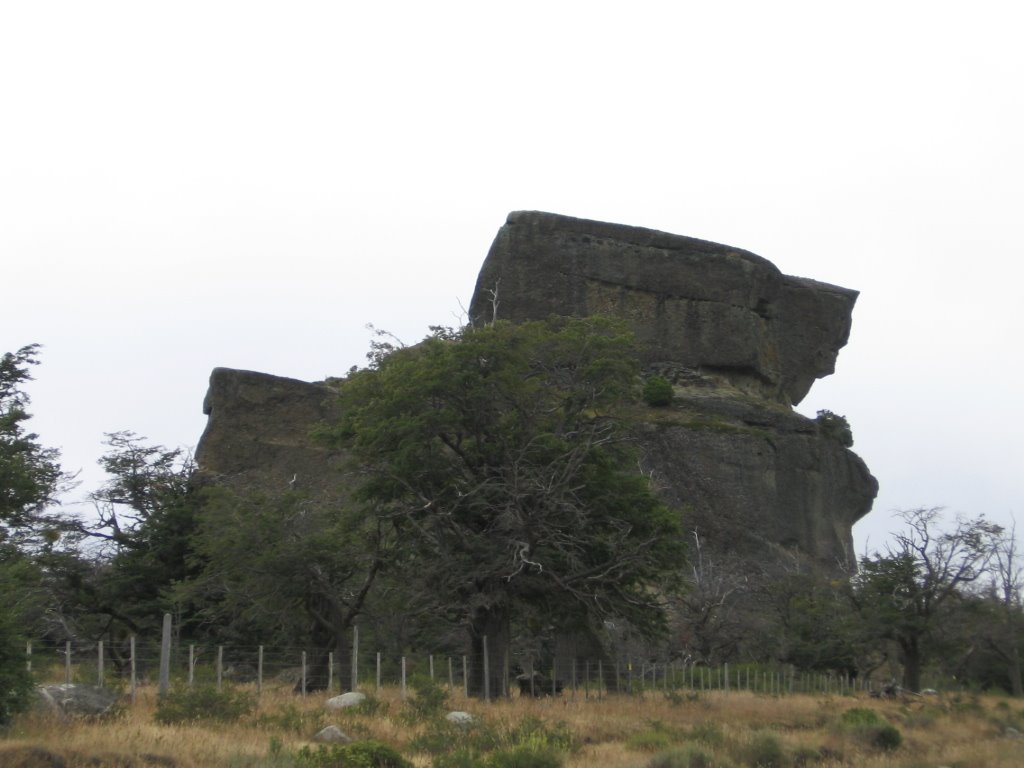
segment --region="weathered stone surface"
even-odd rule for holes
[[[806,556],[827,570],[841,570],[853,564],[851,527],[870,510],[878,485],[859,456],[818,431],[816,423],[792,410],[816,379],[833,372],[838,350],[846,343],[857,292],[783,274],[765,259],[735,248],[644,229],[535,213],[512,213],[500,231],[481,271],[470,316],[488,320],[494,311],[490,290],[497,285],[497,317],[518,321],[562,314],[614,313],[632,319],[647,370],[659,372],[675,384],[675,403],[667,408],[637,408],[634,423],[642,457],[665,501],[684,512],[687,531],[697,531],[707,546],[766,561],[790,553]],[[330,387],[262,374],[218,368],[213,371],[205,406],[209,421],[196,454],[203,476],[235,487],[286,490],[294,483],[312,494],[335,497],[346,494],[342,460],[309,438],[315,424],[334,415]]]
[[[348,743],[353,740],[339,728],[333,725],[329,725],[316,733],[311,740],[316,743]]]
[[[535,212],[513,212],[498,233],[480,273],[469,313],[476,323],[489,321],[495,316],[516,322],[544,318],[552,314],[576,316],[603,314],[623,317],[633,324],[644,363],[671,361],[718,376],[750,393],[793,405],[803,399],[815,379],[833,373],[838,352],[848,339],[852,309],[858,292],[784,274],[764,258],[737,248],[658,231]]]
[[[110,689],[86,685],[64,684],[38,686],[38,706],[54,714],[65,716],[97,716],[105,714],[110,711],[119,698],[119,693]]]
[[[216,367],[211,374],[203,409],[208,418],[207,426],[197,446],[196,460],[204,478],[238,488],[284,491],[295,487],[311,494],[336,492],[338,484],[340,459],[310,437],[314,425],[332,415],[332,390],[325,386],[262,373]]]
[[[475,723],[476,719],[472,714],[464,711],[451,711],[445,715],[446,721],[455,725],[464,727],[472,725]]]
[[[356,706],[366,701],[366,695],[360,692],[347,692],[326,700],[325,707],[330,710],[344,709]]]

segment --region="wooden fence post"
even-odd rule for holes
[[[223,669],[223,646],[218,645],[217,649],[216,668],[216,689],[218,693],[222,691]]]
[[[258,645],[257,674],[257,694],[259,695],[262,693],[263,681],[264,645]]]
[[[98,687],[103,689],[104,685],[104,642],[102,639],[98,641],[97,652],[97,673]]]
[[[351,691],[358,691],[358,663],[359,632],[357,624],[353,628],[352,656],[351,659]]]
[[[453,663],[451,656],[447,657],[448,673],[449,687],[449,691],[454,691],[454,686]]]
[[[161,696],[169,694],[170,664],[171,640],[171,613],[165,613],[163,620],[160,659],[159,690]]]
[[[488,646],[488,639],[485,634],[482,638],[483,653],[484,697],[485,702],[490,702],[490,672]]]
[[[32,644],[29,640],[26,645],[26,668],[27,672],[32,673]]]
[[[462,657],[463,681],[464,697],[469,698],[469,687],[468,664],[468,659],[464,654]]]
[[[376,689],[379,691],[381,688],[382,676],[381,653],[379,650],[376,654]]]
[[[307,658],[306,651],[301,651],[301,694],[304,698],[307,693]]]
[[[71,642],[69,639],[65,644],[65,684],[70,685],[72,681],[72,657]]]
[[[406,670],[406,656],[401,656],[401,671],[400,694],[401,700],[405,701],[407,694],[407,690],[406,683],[407,685]]]
[[[329,696],[332,691],[334,671],[334,653],[329,651],[328,658],[328,673],[327,690]]]
[[[133,705],[136,701],[137,695],[137,676],[136,653],[136,638],[134,634],[130,636],[130,695]]]

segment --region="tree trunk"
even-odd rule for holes
[[[471,644],[468,691],[470,696],[480,698],[488,694],[491,699],[499,698],[502,694],[504,652],[508,645],[508,614],[502,605],[478,609],[470,625],[470,638]],[[484,643],[485,636],[488,656],[485,664]]]
[[[922,662],[920,646],[917,637],[912,637],[900,643],[903,654],[904,669],[903,674],[903,688],[917,693],[921,687]]]

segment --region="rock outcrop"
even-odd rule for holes
[[[748,392],[789,405],[801,402],[815,380],[833,372],[838,351],[847,342],[856,291],[782,274],[772,263],[747,251],[692,238],[645,229],[535,212],[514,212],[499,231],[481,271],[469,313],[476,323],[498,318],[514,321],[541,319],[552,314],[576,316],[599,314],[619,316],[632,322],[645,363],[668,361],[717,375]]]
[[[634,428],[644,461],[664,499],[686,515],[685,523],[709,548],[777,562],[791,552],[834,572],[853,565],[851,525],[870,510],[878,485],[860,458],[790,406],[802,400],[815,380],[833,372],[838,352],[848,339],[856,291],[785,275],[764,258],[736,248],[650,230],[541,213],[513,212],[499,232],[481,271],[469,313],[476,324],[497,318],[520,321],[563,315],[612,314],[632,322],[646,371],[659,373],[672,381],[675,397],[671,407],[638,409]],[[312,426],[333,414],[329,387],[257,373],[216,368],[204,406],[209,420],[195,457],[204,476],[242,487],[267,490],[297,487],[319,494],[343,495],[342,460],[309,438]]]

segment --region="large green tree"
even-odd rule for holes
[[[477,665],[485,636],[496,650],[508,643],[513,624],[521,633],[542,625],[565,633],[590,631],[612,617],[650,635],[664,628],[663,596],[674,583],[684,556],[679,516],[658,501],[641,469],[619,410],[638,396],[638,369],[631,335],[619,324],[602,318],[552,320],[515,325],[501,322],[459,331],[441,330],[412,348],[379,347],[368,369],[352,373],[340,385],[342,422],[324,429],[326,439],[351,452],[359,479],[356,499],[396,526],[422,601],[432,601],[438,613],[467,631]],[[490,684],[498,690],[494,663]]]
[[[940,508],[908,510],[900,513],[905,528],[892,534],[892,542],[885,551],[861,559],[859,572],[852,580],[851,597],[868,633],[879,639],[896,642],[903,667],[903,686],[913,691],[920,690],[923,665],[943,647],[943,617],[963,600],[967,588],[985,575],[1002,532],[1001,528],[980,517],[969,519],[957,517],[948,528],[943,525]]]
[[[0,594],[5,595],[0,610],[0,725],[5,724],[14,714],[28,705],[32,681],[25,667],[24,644],[26,623],[33,612],[40,573],[22,547],[39,531],[45,507],[53,501],[63,477],[58,461],[58,451],[40,446],[37,434],[26,431],[25,422],[31,417],[26,409],[30,399],[22,387],[31,378],[30,368],[37,363],[38,345],[30,345],[0,357]],[[43,538],[42,547],[53,542]]]
[[[33,344],[0,356],[0,525],[8,532],[32,526],[39,522],[42,510],[53,501],[63,479],[57,450],[40,446],[37,435],[26,430],[25,423],[30,417],[27,408],[30,399],[22,386],[31,379],[31,367],[37,364],[39,345]]]

